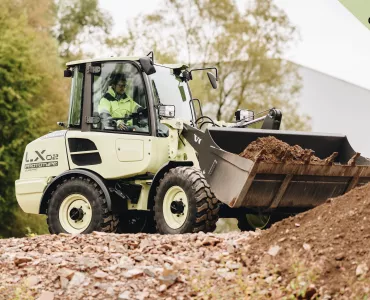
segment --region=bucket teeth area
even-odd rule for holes
[[[356,160],[361,154],[357,152],[350,158],[349,162],[348,160],[348,165],[353,166],[357,165],[356,164]]]
[[[333,152],[335,153],[332,153],[329,157],[325,159],[325,164],[328,165],[333,165],[335,159],[338,155],[340,153],[336,152]]]

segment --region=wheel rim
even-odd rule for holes
[[[60,223],[64,230],[69,233],[80,233],[84,231],[90,225],[92,218],[92,210],[89,202],[86,197],[80,194],[73,194],[66,197],[63,201],[60,207],[59,213],[59,217]]]
[[[246,214],[246,218],[248,223],[252,228],[257,229],[261,229],[265,228],[268,224],[270,220],[270,215],[251,214]]]
[[[184,191],[181,187],[177,186],[172,186],[166,193],[164,197],[163,206],[163,212],[164,218],[168,226],[173,229],[177,229],[181,227],[185,222],[187,217],[188,211],[188,200],[186,195]]]

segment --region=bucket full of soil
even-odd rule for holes
[[[281,163],[304,164],[308,164],[323,165],[332,163],[339,152],[334,152],[332,155],[325,159],[321,159],[314,155],[314,150],[310,149],[304,149],[298,145],[291,146],[288,144],[272,136],[267,137],[259,138],[255,141],[249,144],[240,155],[245,158],[255,161],[257,160],[266,162],[271,163]]]
[[[212,190],[220,201],[232,208],[244,208],[260,212],[271,212],[277,210],[283,212],[300,212],[317,206],[325,202],[328,198],[340,196],[355,187],[363,185],[370,181],[370,161],[363,157],[352,149],[345,135],[258,129],[222,128],[211,128],[203,132],[185,125],[185,137],[198,153],[199,164]]]

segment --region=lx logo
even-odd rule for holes
[[[26,152],[25,156],[25,160],[26,166],[25,164],[25,169],[31,169],[47,167],[51,167],[58,166],[58,158],[59,154],[50,154],[44,153],[47,151],[45,150],[33,150],[35,151],[31,151],[30,156],[28,152]]]

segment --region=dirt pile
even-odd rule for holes
[[[274,266],[276,274],[284,275],[283,281],[290,282],[289,277],[299,277],[299,273],[304,277],[303,282],[308,282],[311,276],[312,289],[320,298],[343,299],[367,299],[370,295],[370,200],[370,183],[368,185],[355,189],[341,197],[330,199],[324,204],[309,211],[287,219],[273,225],[269,230],[263,231],[261,235],[251,241],[246,252],[237,252],[243,257],[244,265],[255,266],[250,268],[250,272],[259,272],[262,265]],[[291,269],[292,263],[296,263],[296,271]],[[255,253],[266,253],[256,258]]]
[[[0,240],[0,299],[163,299],[283,299],[367,299],[370,295],[370,185],[353,190],[346,195],[333,199],[314,209],[274,224],[269,230],[254,232],[236,232],[220,234],[151,235],[143,234],[113,234],[95,233],[88,235],[51,235],[28,238]]]
[[[302,164],[310,164],[323,165],[328,164],[328,159],[323,160],[318,157],[314,156],[314,151],[310,149],[304,149],[298,145],[292,146],[272,136],[260,138],[250,143],[240,155],[241,156],[251,160],[256,161],[256,160],[274,163],[283,163]]]

